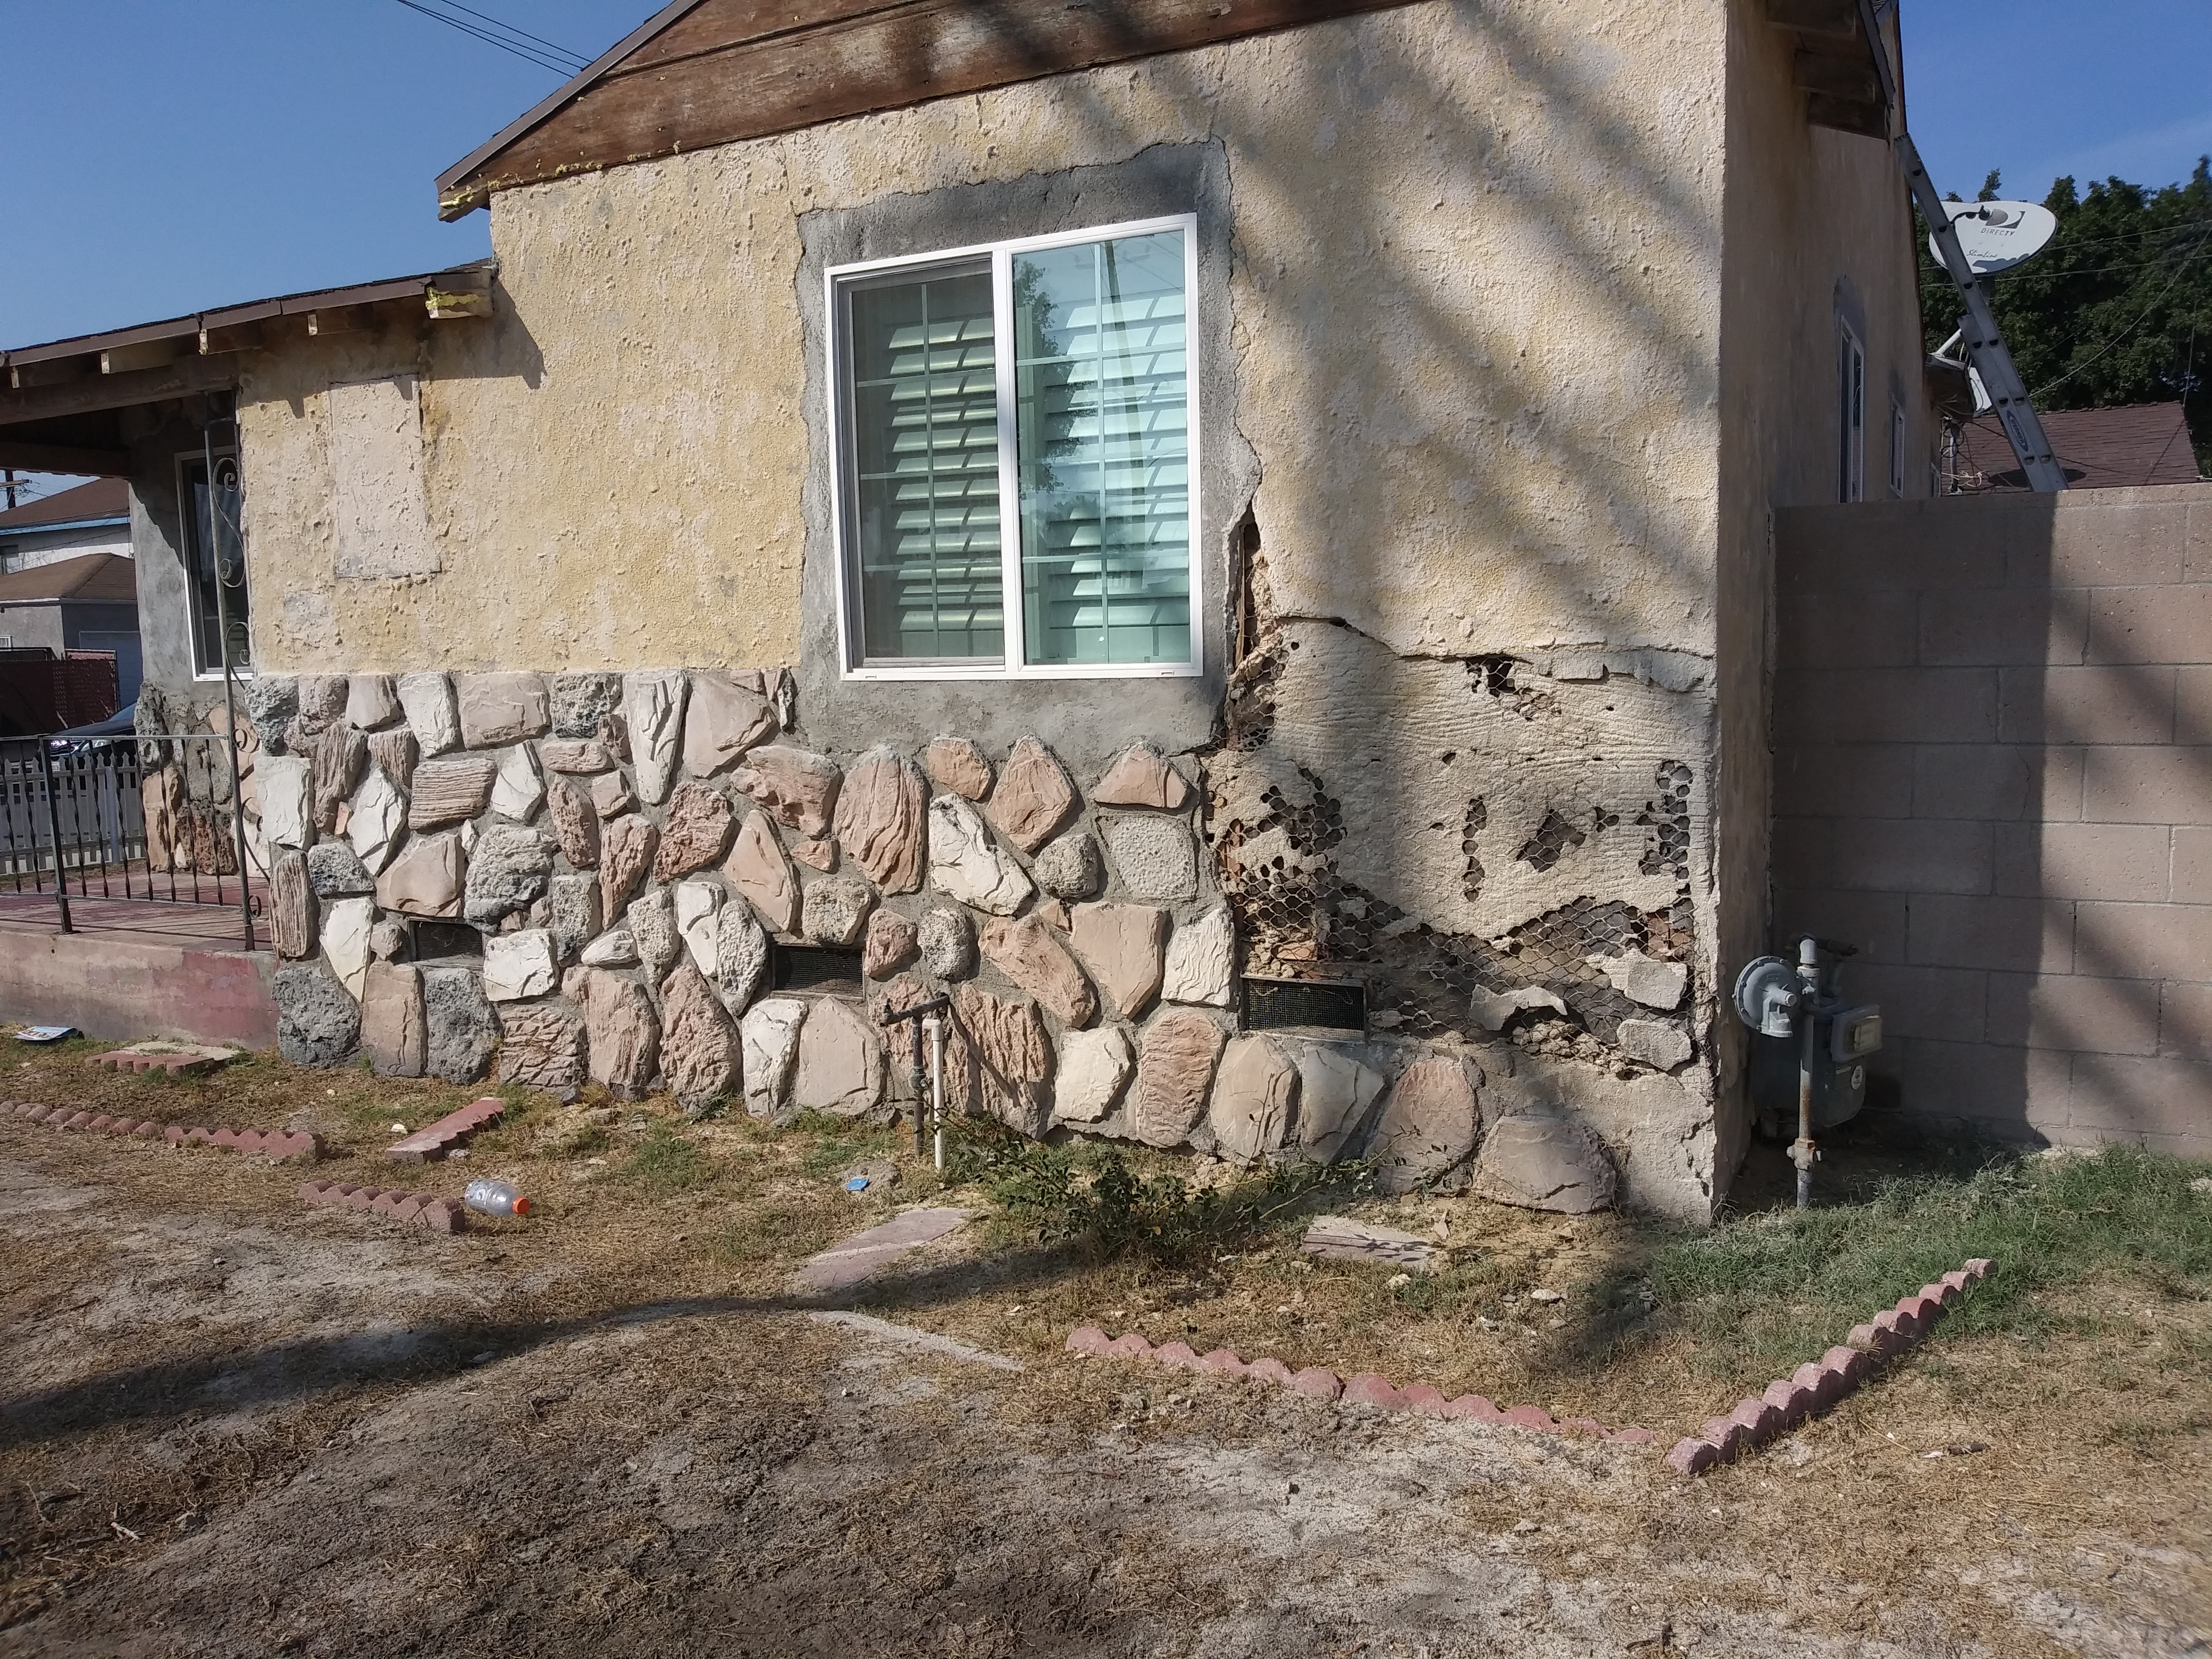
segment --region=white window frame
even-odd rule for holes
[[[1889,492],[1892,499],[1903,499],[1905,494],[1907,477],[1906,443],[1907,417],[1903,400],[1893,394],[1890,402],[1890,452]]]
[[[233,459],[239,467],[241,498],[243,494],[243,458],[239,447],[234,444],[214,450],[211,458],[205,447],[174,452],[173,461],[177,487],[178,514],[180,544],[178,552],[185,562],[185,611],[190,632],[188,647],[195,684],[222,684],[226,677],[222,667],[205,671],[199,667],[198,616],[196,582],[190,564],[191,537],[197,532],[191,524],[191,467],[195,464]],[[252,579],[249,557],[245,544],[244,523],[240,524],[240,559],[246,568],[246,585],[249,598],[248,624],[250,646]],[[253,670],[250,664],[230,664],[229,677],[239,681],[252,678]]]
[[[1837,404],[1839,422],[1838,475],[1839,499],[1845,503],[1865,500],[1866,452],[1866,353],[1863,343],[1849,321],[1838,318],[1838,374]]]
[[[839,665],[843,679],[883,681],[1193,678],[1202,675],[1207,623],[1201,547],[1201,463],[1196,215],[1185,213],[830,267],[824,272],[824,313],[829,345],[828,434],[831,459],[831,538],[836,563]],[[1179,664],[1026,664],[1017,430],[1012,264],[1013,255],[1038,249],[1092,243],[1170,230],[1182,232],[1189,522],[1189,659]],[[993,290],[1004,631],[1001,663],[860,663],[856,654],[857,550],[848,543],[853,483],[847,449],[849,331],[846,325],[840,288],[854,279],[988,258]]]

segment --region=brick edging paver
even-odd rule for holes
[[[459,1200],[422,1194],[322,1181],[304,1182],[297,1190],[303,1203],[313,1206],[344,1208],[384,1216],[405,1224],[418,1224],[438,1233],[454,1234],[466,1230],[466,1209]]]
[[[204,1145],[235,1152],[258,1152],[278,1162],[318,1160],[323,1152],[319,1138],[311,1133],[181,1126],[123,1115],[118,1116],[34,1103],[0,1102],[0,1112],[18,1120],[56,1127],[149,1140],[159,1139],[173,1146]]]
[[[386,1157],[394,1162],[419,1163],[441,1160],[456,1146],[465,1146],[474,1134],[501,1120],[507,1108],[504,1101],[495,1096],[477,1099],[386,1148]]]
[[[214,1055],[197,1054],[152,1054],[134,1052],[125,1049],[93,1056],[91,1062],[94,1066],[125,1073],[143,1074],[158,1071],[173,1077],[195,1076],[210,1072],[226,1063],[225,1060]]]
[[[1433,1387],[1417,1383],[1400,1389],[1378,1373],[1358,1373],[1347,1380],[1321,1366],[1296,1370],[1270,1355],[1247,1363],[1225,1346],[1200,1356],[1180,1340],[1156,1347],[1137,1331],[1111,1339],[1097,1326],[1084,1326],[1072,1333],[1066,1342],[1066,1351],[1091,1357],[1140,1359],[1190,1370],[1265,1381],[1325,1401],[1342,1401],[1383,1410],[1409,1411],[1432,1417],[1478,1421],[1549,1434],[1580,1433],[1619,1443],[1645,1444],[1656,1438],[1650,1430],[1634,1426],[1610,1429],[1587,1417],[1558,1420],[1540,1407],[1525,1405],[1503,1408],[1479,1394],[1448,1398]]]
[[[1844,1345],[1831,1348],[1820,1360],[1800,1366],[1791,1377],[1772,1381],[1761,1396],[1744,1398],[1729,1415],[1709,1419],[1698,1434],[1680,1440],[1667,1455],[1667,1465],[1685,1475],[1695,1475],[1767,1443],[1798,1423],[1826,1412],[1880,1372],[1886,1361],[1919,1342],[1952,1304],[1996,1269],[1993,1261],[1976,1257],[1850,1331]]]

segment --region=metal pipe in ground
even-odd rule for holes
[[[1802,1210],[1810,1208],[1812,1194],[1812,1170],[1817,1156],[1813,1138],[1813,1103],[1817,1023],[1814,1015],[1819,979],[1817,945],[1809,937],[1801,941],[1798,975],[1803,988],[1799,1017],[1802,1026],[1799,1083],[1798,1136],[1789,1154],[1796,1169],[1796,1207]]]
[[[35,738],[46,799],[49,831],[55,857],[57,884],[56,889],[61,932],[67,934],[74,932],[66,885],[67,877],[59,826],[55,779],[51,759],[51,738],[44,733]]]
[[[933,1129],[934,1167],[941,1176],[945,1167],[945,1140],[944,1097],[944,1063],[945,1047],[945,1030],[942,1014],[933,1011],[924,1020],[924,1028],[929,1039],[931,1052],[931,1118]]]

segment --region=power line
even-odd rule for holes
[[[587,65],[587,60],[561,47],[521,44],[538,39],[486,18],[496,28],[507,30],[520,40],[513,40],[432,8],[418,0],[396,0],[403,7],[443,23],[534,64],[565,76],[574,76]],[[482,17],[483,14],[471,12],[471,15]]]
[[[2040,396],[2100,360],[2144,322],[2160,307],[2191,261],[2212,241],[2212,232],[2208,232],[2203,239],[2180,260],[2168,281],[2140,314],[2125,327],[2100,343],[2091,355],[2059,376],[2034,389],[2030,396]]]

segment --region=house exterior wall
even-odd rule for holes
[[[13,649],[45,648],[57,657],[63,655],[65,646],[62,607],[52,600],[29,604],[0,605],[0,635],[5,635]]]
[[[1783,673],[1776,679],[1776,944],[1808,930],[1861,946],[1844,971],[1847,995],[1882,1004],[1886,1045],[1869,1065],[1896,1082],[1904,1111],[1933,1128],[2076,1146],[2122,1138],[2200,1158],[2212,1152],[2212,484],[1787,510],[1778,516]]]
[[[105,552],[130,557],[132,550],[127,522],[113,524],[90,524],[73,529],[0,531],[0,546],[10,550],[9,569],[30,569],[85,554]]]
[[[1708,1213],[1732,1167],[1710,1057],[1723,893],[1764,871],[1715,861],[1723,557],[1743,507],[1724,481],[1723,234],[1728,153],[1797,110],[1734,110],[1723,78],[1742,16],[1721,2],[1668,8],[1429,3],[505,192],[492,203],[501,283],[490,323],[325,339],[250,362],[240,407],[264,755],[322,744],[339,673],[477,672],[648,670],[794,671],[784,732],[851,769],[867,747],[971,737],[997,762],[1032,734],[1066,765],[1086,802],[1115,755],[1139,738],[1163,747],[1202,790],[1186,817],[1211,855],[1169,920],[1197,929],[1225,905],[1246,972],[1363,983],[1376,1066],[1395,1078],[1414,1052],[1449,1058],[1480,1079],[1484,1111],[1560,1110],[1600,1134],[1635,1201],[1686,1216]],[[825,264],[1162,211],[1200,213],[1204,532],[1208,590],[1249,605],[1233,637],[1218,604],[1201,678],[1061,686],[841,683],[830,656],[820,272]],[[403,374],[418,386],[425,548],[404,572],[348,574],[335,517],[329,386]],[[1672,994],[1620,988],[1648,953]],[[1517,991],[1569,1018],[1531,1020],[1496,1004]],[[1052,1016],[1042,1029],[1065,1064],[1070,1024]],[[1739,797],[1738,816],[1764,822],[1764,788]],[[1117,853],[1106,891],[1133,895]]]

